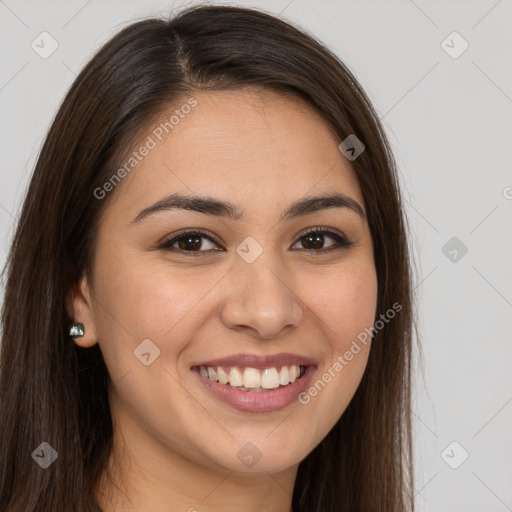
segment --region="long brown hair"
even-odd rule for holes
[[[365,151],[352,163],[363,193],[373,243],[378,282],[377,318],[398,303],[402,310],[374,334],[368,362],[362,381],[344,414],[321,443],[299,465],[292,503],[294,512],[376,511],[401,512],[414,509],[411,425],[411,350],[415,327],[406,222],[393,155],[377,115],[362,87],[340,59],[305,31],[260,10],[237,7],[200,5],[189,8],[170,19],[149,19],[132,23],[107,42],[83,69],[70,88],[50,128],[33,173],[4,270],[7,276],[2,314],[3,327],[0,376],[0,510],[10,512],[100,511],[93,491],[112,449],[112,427],[108,396],[109,376],[98,345],[86,349],[78,347],[69,336],[70,318],[65,299],[82,275],[90,275],[96,233],[101,213],[110,200],[97,201],[93,192],[111,178],[139,132],[163,107],[194,91],[237,89],[254,86],[297,95],[311,104],[329,123],[341,140],[354,133],[365,145]],[[46,469],[35,463],[32,454],[45,441],[58,452],[58,459]]]

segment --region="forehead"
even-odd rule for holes
[[[199,195],[211,195],[243,206],[244,210],[256,213],[279,207],[308,194],[338,191],[351,196],[363,205],[363,200],[355,172],[338,148],[339,141],[331,126],[304,100],[270,91],[250,90],[197,92],[159,113],[146,128],[132,150],[138,154],[136,163],[119,185],[112,207],[134,212],[172,192],[181,192]],[[144,146],[151,148],[141,155]]]

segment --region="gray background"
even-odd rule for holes
[[[416,495],[419,511],[512,511],[512,378],[510,370],[512,313],[512,244],[510,225],[512,206],[512,176],[510,172],[512,135],[512,1],[326,1],[242,1],[235,4],[260,7],[302,25],[332,48],[358,77],[382,117],[400,168],[417,268],[415,279],[425,371],[416,361],[414,414],[416,438]],[[21,202],[42,141],[64,95],[76,75],[97,48],[128,23],[145,16],[177,10],[184,2],[156,1],[0,1],[0,29],[1,51],[0,104],[2,135],[0,142],[0,263],[4,262]],[[44,60],[30,46],[45,30],[59,43],[56,51]],[[458,58],[451,58],[463,48],[463,41],[449,34],[456,30],[470,46]]]

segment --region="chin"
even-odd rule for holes
[[[239,437],[235,440],[230,438],[227,449],[231,455],[227,460],[225,454],[219,461],[217,456],[216,461],[223,466],[226,470],[244,474],[277,473],[284,471],[298,465],[315,447],[307,432],[302,435],[298,434],[292,438],[284,432],[283,426],[283,435],[276,435],[276,431],[266,429],[264,434]],[[311,444],[306,444],[307,440]]]

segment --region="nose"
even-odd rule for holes
[[[253,336],[267,340],[276,338],[283,329],[299,326],[303,318],[303,311],[300,298],[289,274],[283,266],[270,261],[270,258],[264,257],[265,252],[251,264],[238,257],[230,274],[230,280],[227,286],[226,300],[222,312],[222,321],[227,328],[242,331],[248,331]]]

